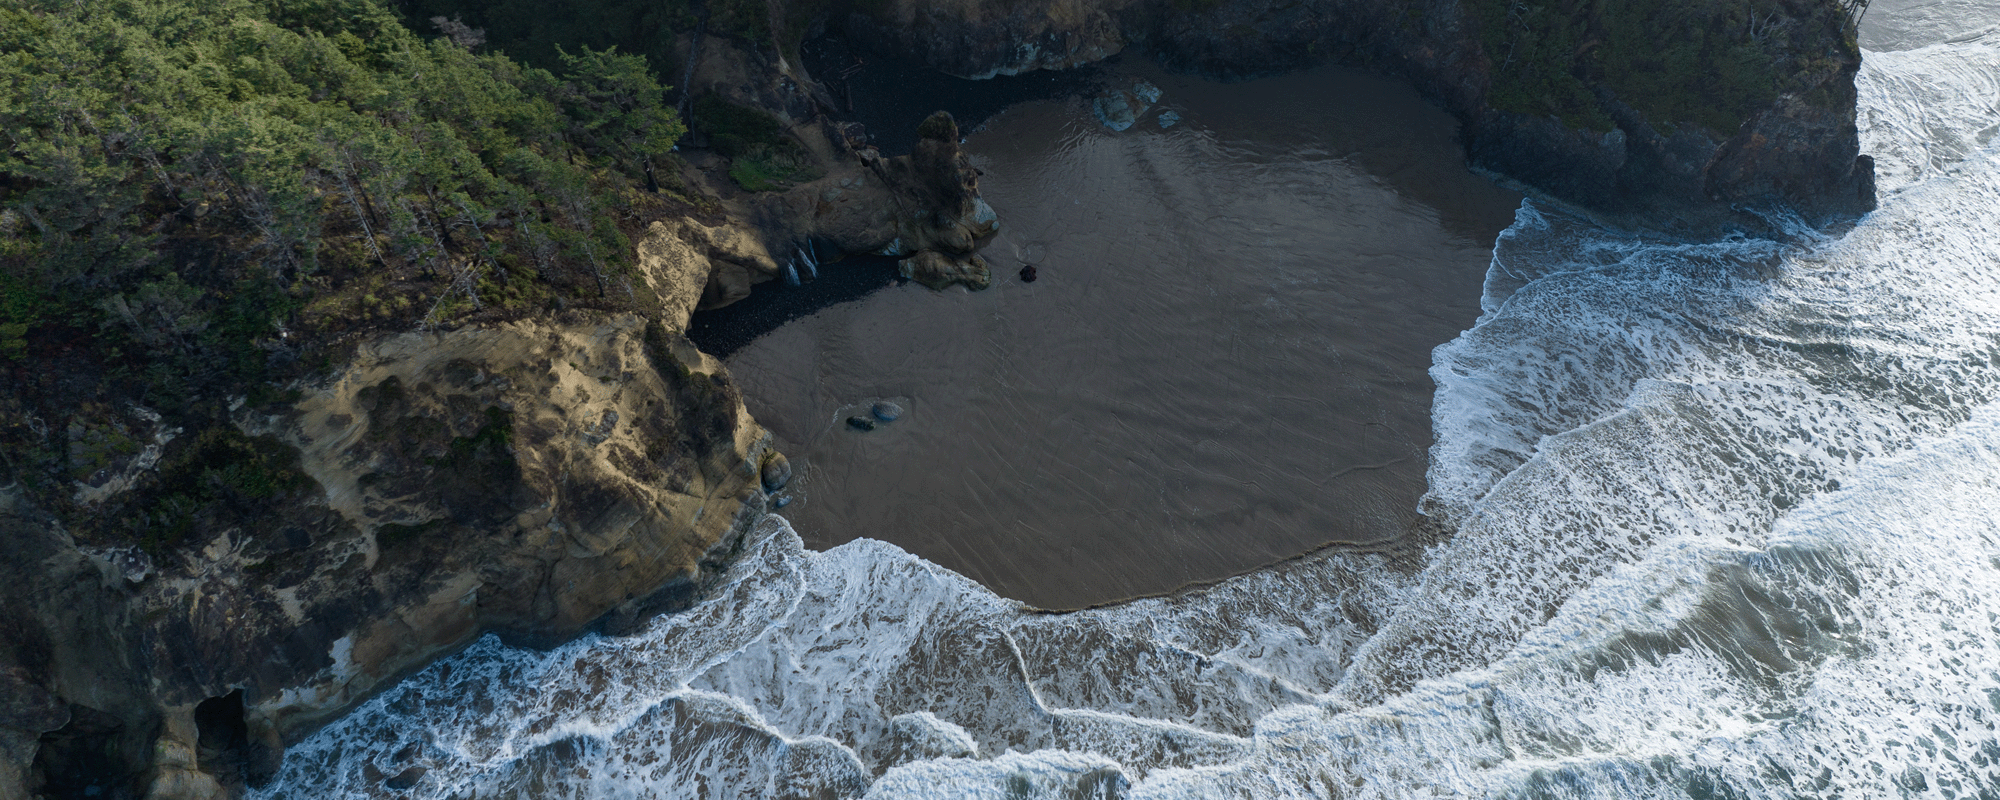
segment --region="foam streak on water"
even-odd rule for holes
[[[775,518],[712,598],[629,639],[588,638],[543,654],[486,642],[415,676],[293,749],[268,797],[379,797],[384,777],[424,767],[413,797],[1341,797],[1755,798],[2000,797],[2000,236],[2000,156],[1995,153],[2000,43],[1979,39],[1868,58],[1862,76],[1864,138],[1883,168],[1883,207],[1845,236],[1684,244],[1606,231],[1530,203],[1497,247],[1481,323],[1435,353],[1437,437],[1426,510],[1457,527],[1412,576],[1373,556],[1320,555],[1181,596],[1065,615],[1037,615],[889,545],[864,539],[816,554]]]

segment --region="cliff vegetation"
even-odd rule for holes
[[[1780,93],[1814,89],[1842,67],[1829,45],[1852,33],[1839,6],[1829,3],[1788,3],[1781,0],[1475,0],[1467,5],[1478,25],[1480,41],[1492,66],[1491,105],[1499,110],[1558,118],[1568,127],[1607,132],[1615,125],[1603,102],[1611,98],[1635,110],[1657,129],[1691,123],[1729,136],[1754,113],[1769,106]]]
[[[793,60],[810,27],[838,4],[830,0],[787,0],[777,3],[752,0],[411,0],[401,5],[412,20],[447,20],[439,28],[462,26],[482,31],[484,45],[533,65],[553,70],[561,67],[559,47],[581,44],[601,49],[615,47],[624,52],[644,55],[660,75],[679,75],[687,55],[677,35],[697,31],[776,47]]]
[[[260,472],[271,459],[254,442],[225,442],[200,432],[221,426],[231,404],[281,401],[277,382],[328,368],[356,333],[439,326],[578,305],[622,310],[645,307],[644,282],[633,280],[631,237],[649,221],[688,205],[668,167],[671,147],[686,130],[644,55],[618,49],[619,41],[547,47],[532,67],[480,46],[478,31],[460,26],[426,39],[378,0],[226,0],[204,3],[141,0],[83,3],[0,0],[0,336],[0,481],[18,481],[54,508],[67,507],[72,487],[110,481],[117,465],[142,456],[157,430],[187,429],[158,463],[188,480],[137,493],[147,507],[107,518],[138,526],[127,533],[153,546],[168,543],[204,508],[242,505],[290,485]],[[167,415],[155,426],[132,416],[135,407]]]

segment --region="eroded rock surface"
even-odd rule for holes
[[[403,334],[363,344],[345,369],[279,414],[239,417],[244,435],[273,437],[298,449],[298,466],[311,480],[269,526],[197,530],[190,544],[159,554],[137,580],[120,552],[99,553],[8,496],[0,505],[4,534],[0,674],[0,787],[180,798],[220,796],[271,772],[286,740],[309,730],[399,676],[492,630],[536,646],[562,641],[596,624],[614,632],[690,602],[767,504],[759,475],[769,444],[719,365],[665,326],[628,315]]]
[[[77,485],[78,504],[112,509],[133,491],[198,490],[202,481],[263,482],[258,507],[191,512],[169,542],[84,540],[12,495],[0,499],[0,542],[8,548],[0,610],[0,800],[33,794],[205,799],[232,796],[274,771],[287,741],[342,713],[380,687],[491,630],[530,646],[554,644],[595,626],[614,634],[691,602],[789,475],[720,365],[680,336],[694,310],[730,303],[804,261],[862,252],[966,255],[998,226],[947,113],[926,121],[915,153],[887,158],[866,147],[828,162],[824,177],[781,192],[723,193],[720,213],[656,219],[636,239],[632,276],[659,306],[651,321],[636,315],[566,312],[451,330],[401,333],[359,342],[322,384],[303,386],[295,403],[235,414],[235,427],[185,437],[143,408],[130,409],[122,428],[68,437],[87,444],[103,440],[104,467]]]
[[[699,276],[705,283],[693,303],[685,291],[659,290],[673,318],[684,322],[689,311],[724,306],[748,296],[754,285],[808,272],[814,264],[856,254],[906,255],[929,250],[960,256],[972,253],[981,239],[998,231],[998,214],[979,196],[977,172],[959,146],[959,131],[950,114],[939,112],[923,123],[914,153],[886,158],[870,147],[857,151],[849,161],[829,164],[825,176],[780,192],[760,193],[731,200],[728,221],[714,227],[691,219],[655,223],[638,246],[642,269],[659,285],[686,287]]]
[[[980,290],[990,287],[991,275],[988,263],[980,256],[953,257],[927,250],[899,262],[899,271],[901,275],[933,289],[943,289],[954,284],[962,284],[973,290]]]

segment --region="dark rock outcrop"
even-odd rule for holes
[[[789,483],[793,475],[793,471],[788,459],[781,454],[773,452],[764,459],[760,472],[762,483],[766,491],[773,492],[780,490]]]
[[[448,331],[408,333],[360,342],[324,385],[308,386],[281,414],[243,412],[232,427],[183,438],[143,408],[104,440],[133,444],[76,490],[79,504],[113,506],[149,485],[255,478],[271,484],[260,506],[191,517],[173,542],[114,542],[116,530],[74,533],[12,492],[0,495],[0,544],[6,547],[0,607],[0,800],[36,795],[174,799],[229,797],[273,772],[287,742],[346,711],[380,687],[489,631],[535,647],[557,643],[593,627],[617,634],[691,602],[789,475],[720,366],[680,336],[695,308],[729,303],[785,271],[848,253],[968,253],[997,226],[947,113],[925,121],[915,153],[894,158],[829,142],[815,123],[785,116],[812,110],[810,90],[782,74],[767,81],[768,59],[725,41],[706,51],[711,70],[740,66],[740,101],[767,104],[819,161],[825,176],[784,191],[747,193],[708,185],[717,212],[655,221],[635,242],[634,277],[657,306],[652,324],[635,315],[563,315]],[[210,469],[214,453],[244,462]]]
[[[950,114],[938,111],[919,126],[919,138],[912,154],[884,158],[870,148],[856,154],[857,166],[837,168],[824,178],[761,201],[754,218],[765,221],[761,227],[768,239],[822,245],[843,254],[876,253],[895,256],[932,250],[961,256],[972,252],[982,238],[998,231],[997,213],[979,196],[977,172],[959,146],[960,131]]]
[[[843,158],[823,162],[824,176],[785,190],[726,197],[724,222],[713,226],[690,220],[659,224],[638,247],[650,274],[694,277],[705,281],[697,307],[710,310],[748,297],[754,285],[782,278],[788,272],[801,279],[818,263],[856,254],[906,255],[931,250],[959,257],[972,253],[981,239],[998,231],[997,213],[978,195],[978,173],[960,148],[958,127],[949,113],[939,112],[920,125],[920,136],[912,153],[888,158],[865,146]],[[816,125],[796,124],[799,129],[818,131]]]
[[[1836,0],[1691,1],[1503,0],[886,0],[857,7],[845,24],[850,36],[884,50],[914,56],[946,72],[971,78],[1075,66],[1135,47],[1178,69],[1226,77],[1250,77],[1331,62],[1360,66],[1408,80],[1460,119],[1471,163],[1596,213],[1650,227],[1700,232],[1766,226],[1753,212],[1790,208],[1817,224],[1854,216],[1873,208],[1872,162],[1858,154],[1853,79],[1861,58],[1845,10]]]

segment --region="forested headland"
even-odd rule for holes
[[[481,32],[440,16],[437,24],[412,22],[376,0],[64,3],[5,0],[0,5],[0,300],[0,476],[59,508],[69,487],[144,444],[118,421],[134,406],[167,415],[175,426],[218,430],[174,497],[155,497],[116,524],[142,541],[168,538],[204,505],[255,507],[294,481],[281,448],[241,438],[225,421],[232,406],[279,402],[282,382],[330,368],[350,334],[442,326],[562,308],[644,308],[644,283],[630,280],[631,235],[652,218],[700,211],[666,165],[685,127],[645,55],[606,48],[547,46],[546,68],[522,63],[483,43]]]

